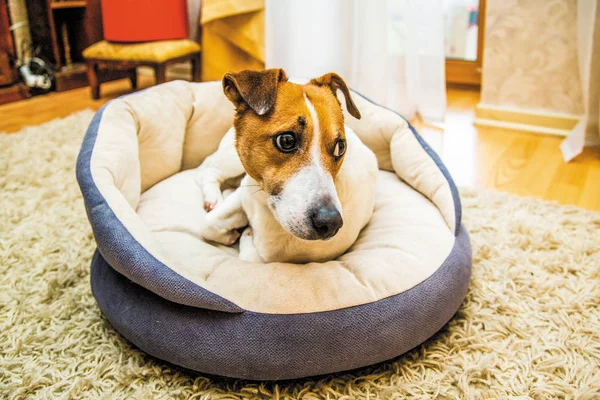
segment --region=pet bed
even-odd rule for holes
[[[260,380],[290,379],[352,369],[391,359],[417,346],[442,328],[457,310],[466,294],[471,270],[470,240],[461,222],[461,209],[456,187],[438,157],[403,118],[353,92],[353,97],[364,118],[357,120],[346,114],[346,121],[378,158],[380,170],[374,215],[351,249],[337,260],[303,265],[280,263],[259,264],[239,261],[236,248],[207,244],[200,239],[198,229],[204,216],[202,196],[194,177],[194,169],[216,148],[233,121],[233,108],[222,92],[220,82],[194,83],[175,81],[109,102],[97,112],[84,139],[77,166],[77,176],[98,248],[93,257],[91,269],[92,291],[102,312],[118,332],[146,353],[194,371],[230,377]]]

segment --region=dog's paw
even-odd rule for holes
[[[212,211],[223,199],[223,195],[221,191],[220,183],[214,179],[213,174],[209,171],[202,171],[197,174],[196,180],[201,189],[204,201],[203,206],[206,212]]]
[[[239,259],[243,261],[252,262],[263,262],[262,258],[260,257],[254,244],[254,240],[252,227],[248,226],[241,235],[240,239],[239,248]]]
[[[230,231],[226,234],[224,238],[228,246],[232,245],[240,238],[241,234],[238,230],[232,230],[234,231]]]
[[[241,233],[237,230],[230,230],[220,229],[216,227],[212,226],[208,226],[203,230],[202,235],[205,240],[229,246],[233,245],[240,237]]]
[[[202,185],[202,189],[204,200],[204,207],[205,211],[209,212],[213,210],[223,199],[223,195],[220,189],[220,185],[217,183],[211,183],[207,182]]]
[[[221,219],[218,212],[208,212],[205,217],[205,225],[202,230],[202,234],[205,239],[214,242],[226,245],[232,245],[237,241],[241,234],[241,233],[237,226],[231,224],[231,221],[225,219]]]
[[[212,193],[212,188],[206,188],[208,189],[202,192],[209,193],[208,198],[206,194],[204,196],[205,199],[204,204],[204,210],[208,213],[215,209],[221,202],[221,201],[226,199],[230,194],[234,192],[234,189],[230,189],[223,191],[220,195],[216,192]]]

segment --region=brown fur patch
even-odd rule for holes
[[[335,97],[337,90],[341,90],[343,95],[345,99],[346,105],[348,111],[354,118],[361,119],[361,115],[352,98],[348,87],[344,80],[338,75],[334,73],[329,73],[317,78],[310,80],[310,84],[329,88]]]
[[[271,112],[261,117],[249,109],[238,111],[234,121],[236,132],[236,148],[246,172],[261,185],[263,190],[272,195],[278,195],[287,180],[303,167],[309,165],[311,161],[310,149],[313,141],[315,124],[304,99],[305,93],[315,109],[319,118],[321,157],[322,166],[335,178],[343,161],[343,157],[336,160],[333,154],[337,138],[345,138],[343,114],[339,102],[330,89],[312,84],[300,85],[289,82],[282,82],[278,84],[277,99]],[[287,131],[294,132],[299,142],[299,149],[292,153],[283,153],[274,146],[274,137],[278,134]]]
[[[236,73],[227,73],[223,78],[222,83],[224,93],[235,106],[237,111],[243,110],[249,107],[255,112],[260,115],[265,115],[271,110],[276,100],[278,86],[280,82],[286,82],[288,78],[282,69],[269,69],[260,71],[246,70]]]

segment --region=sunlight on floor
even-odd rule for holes
[[[443,129],[425,123],[419,120],[412,121],[419,132],[443,160],[458,187],[482,187],[525,196],[529,196],[558,201],[563,204],[573,204],[587,209],[600,210],[600,149],[587,149],[580,157],[569,163],[564,163],[559,147],[563,138],[490,127],[480,127],[473,125],[475,105],[479,102],[479,93],[475,91],[450,88],[448,92],[448,108]]]

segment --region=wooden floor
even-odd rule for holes
[[[559,147],[561,138],[487,127],[473,127],[474,109],[479,100],[479,92],[463,89],[448,89],[448,112],[443,130],[416,123],[418,129],[443,159],[459,187],[480,187],[556,201],[593,210],[600,211],[600,149],[589,149],[581,156],[569,163],[563,162]],[[91,99],[88,87],[61,93],[53,93],[23,101],[0,106],[0,132],[16,132],[24,126],[39,124],[86,108],[97,109],[108,100],[130,92],[129,81],[123,80],[102,85],[102,99],[95,101]],[[139,83],[141,88],[152,85],[152,77],[140,76]]]

